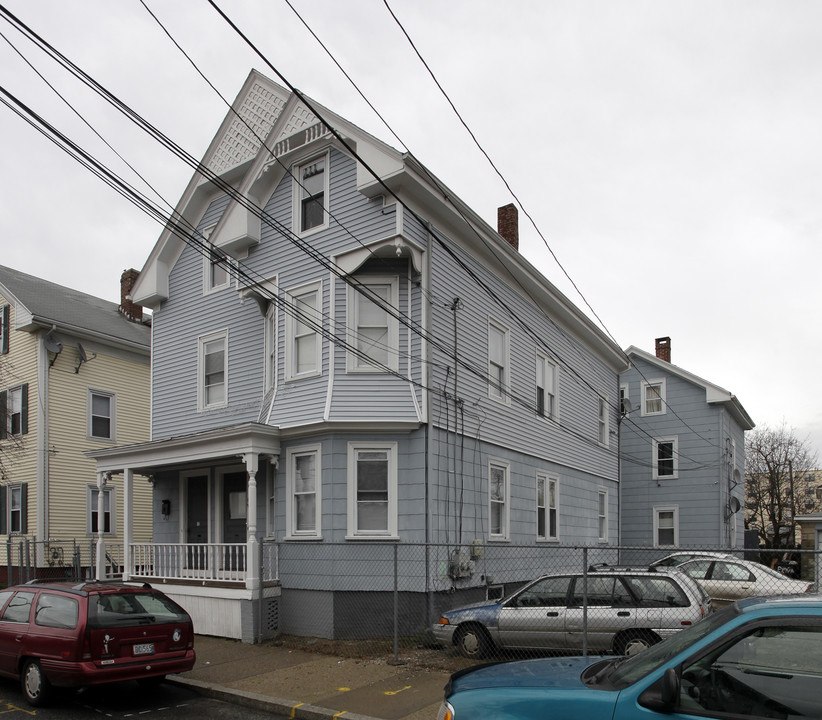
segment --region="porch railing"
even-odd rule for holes
[[[132,544],[132,553],[130,575],[134,577],[159,577],[176,580],[203,580],[231,582],[245,582],[248,563],[246,543],[160,544]]]

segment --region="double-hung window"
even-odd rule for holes
[[[115,440],[115,397],[113,393],[89,389],[88,394],[88,437],[96,439]]]
[[[641,415],[658,415],[665,414],[666,410],[666,384],[664,379],[658,380],[643,381],[641,384],[642,391],[641,404]]]
[[[510,470],[508,465],[500,462],[493,461],[489,463],[489,517],[490,539],[494,540],[509,539],[510,500],[510,487],[509,476]]]
[[[653,462],[653,479],[669,479],[678,477],[678,437],[670,437],[668,438],[656,438],[652,440]]]
[[[659,506],[653,508],[654,538],[654,547],[675,547],[679,545],[678,524],[678,506]]]
[[[558,376],[557,366],[544,354],[538,352],[536,360],[536,404],[537,414],[541,417],[545,417],[556,420],[558,407],[557,398]]]
[[[322,318],[321,309],[321,283],[314,284],[288,292],[289,316],[287,320],[287,341],[288,345],[287,364],[287,375],[290,380],[320,374],[320,362]]]
[[[22,530],[22,518],[23,504],[22,499],[23,491],[21,485],[14,485],[9,487],[8,495],[9,511],[9,529],[10,533],[20,533]]]
[[[23,385],[0,392],[0,438],[19,436],[28,434],[28,383]]]
[[[28,533],[27,522],[27,483],[17,483],[0,486],[0,534],[24,534]]]
[[[230,287],[230,274],[229,269],[231,261],[227,255],[209,240],[216,226],[216,223],[200,231],[200,235],[204,244],[204,258],[203,262],[204,278],[204,292],[206,293]]]
[[[227,358],[228,330],[199,338],[199,406],[200,410],[226,406],[228,394],[227,377]]]
[[[348,355],[348,372],[363,371],[367,372],[394,371],[398,370],[399,337],[397,313],[399,284],[397,278],[383,278],[370,277],[361,279],[348,288],[348,324],[352,349]]]
[[[266,308],[264,337],[265,355],[265,390],[267,391],[275,387],[277,376],[277,304],[271,301]]]
[[[489,397],[509,403],[508,387],[509,383],[509,330],[493,319],[489,319],[488,330],[488,367]]]
[[[298,219],[297,224],[297,231],[302,234],[317,230],[328,226],[327,204],[329,184],[328,175],[328,154],[325,154],[295,168],[295,215]]]
[[[597,422],[598,430],[598,441],[600,445],[608,447],[609,443],[609,412],[607,398],[603,396],[598,396],[597,400],[598,414]]]
[[[0,313],[0,354],[6,354],[9,352],[10,318],[10,305],[7,304],[2,306]]]
[[[396,537],[398,532],[397,505],[397,449],[395,443],[349,443],[348,450],[348,537]]]
[[[597,500],[598,538],[600,542],[607,542],[609,533],[608,522],[608,490],[601,487],[598,491]]]
[[[289,505],[287,509],[287,532],[290,537],[321,537],[321,449],[320,444],[289,449],[286,454],[287,466],[287,494],[289,498]]]
[[[89,534],[97,534],[99,530],[100,517],[98,500],[101,491],[94,485],[89,485],[87,493],[87,502],[88,508],[87,525]],[[114,509],[114,488],[109,487],[102,489],[103,497],[102,532],[107,535],[115,533],[113,507]]]
[[[558,518],[559,507],[558,478],[545,474],[537,474],[537,540],[557,540],[559,536]]]

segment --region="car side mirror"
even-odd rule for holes
[[[674,668],[667,668],[660,679],[647,688],[638,698],[639,704],[648,709],[659,712],[669,713],[674,710],[679,696],[680,686],[679,678]]]

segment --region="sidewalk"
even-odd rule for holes
[[[191,687],[204,694],[247,706],[281,713],[290,717],[311,719],[338,718],[345,720],[435,720],[450,672],[417,666],[388,664],[389,658],[356,659],[336,657],[278,646],[273,643],[252,645],[230,640],[197,635],[195,642],[197,661],[194,669],[169,680]]]

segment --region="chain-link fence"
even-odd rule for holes
[[[77,539],[38,541],[32,537],[22,536],[10,536],[0,547],[0,577],[6,585],[27,582],[34,579],[43,580],[66,580],[78,582],[96,577],[96,539],[77,540]],[[110,544],[106,544],[105,567],[105,576],[110,579],[122,576],[122,546]]]
[[[757,550],[679,549],[667,559],[665,549],[626,547],[517,546],[479,543],[463,546],[366,543],[268,543],[263,554],[275,568],[282,588],[279,600],[279,642],[353,656],[381,656],[396,660],[425,653],[431,663],[459,666],[460,659],[503,658],[566,653],[634,653],[699,621],[704,615],[740,597],[815,592],[822,564],[819,553],[806,551],[761,553]]]

